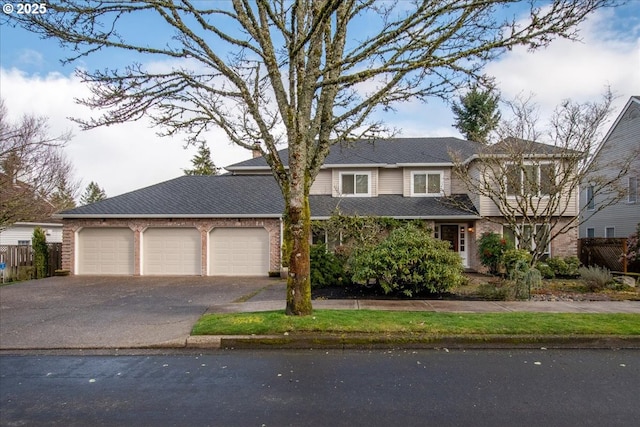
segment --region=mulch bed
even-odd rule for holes
[[[312,299],[316,300],[329,299],[354,299],[387,300],[409,300],[413,299],[432,300],[481,300],[480,298],[469,296],[463,296],[451,293],[444,293],[432,294],[426,293],[409,297],[403,294],[385,294],[381,289],[372,286],[368,287],[360,285],[351,285],[347,286],[332,286],[312,289]]]
[[[473,290],[465,294],[458,294],[451,292],[432,294],[427,293],[409,297],[403,294],[386,294],[377,286],[366,286],[353,284],[346,286],[332,286],[312,289],[312,300],[349,299],[405,300],[417,299],[430,300],[482,301],[488,299],[480,295],[475,294]],[[536,301],[599,301],[618,300],[621,298],[613,298],[610,293],[584,292],[574,292],[563,290],[540,289],[532,292],[531,300]],[[465,275],[469,280],[469,285],[471,289],[481,283],[499,283],[500,278],[467,271]]]

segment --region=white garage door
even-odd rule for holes
[[[210,258],[211,275],[252,276],[267,276],[269,269],[269,234],[264,228],[216,228],[211,231],[210,238],[209,254]]]
[[[143,249],[142,253],[143,265],[142,275],[201,275],[201,232],[194,228],[149,228],[142,234]]]
[[[78,234],[77,259],[77,274],[122,275],[132,275],[134,271],[134,235],[132,230],[128,228],[85,228],[80,230]]]

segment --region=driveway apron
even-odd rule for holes
[[[104,277],[70,276],[28,281],[0,287],[0,349],[121,348],[150,347],[172,343],[176,345],[184,344],[194,323],[210,306],[230,303],[278,283],[278,279],[239,277]]]

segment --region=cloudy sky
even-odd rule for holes
[[[194,147],[185,148],[182,139],[159,138],[146,121],[142,121],[82,132],[68,117],[90,117],[91,111],[74,103],[74,98],[87,97],[88,91],[73,74],[75,66],[90,69],[103,66],[108,59],[110,66],[119,66],[118,58],[90,57],[79,63],[62,66],[59,61],[65,54],[53,40],[42,40],[26,31],[1,25],[0,30],[0,93],[12,118],[16,119],[23,114],[32,113],[49,117],[52,134],[71,130],[75,136],[64,149],[75,167],[76,177],[82,181],[82,190],[91,181],[96,181],[110,197],[182,175],[196,151]],[[486,67],[486,72],[496,78],[497,86],[504,99],[511,99],[519,94],[535,94],[543,115],[566,98],[581,102],[598,100],[608,85],[617,96],[611,121],[615,118],[631,95],[640,95],[640,0],[630,0],[626,6],[599,11],[580,27],[581,42],[557,40],[548,48],[532,53],[522,49],[514,49]],[[425,104],[410,103],[385,116],[387,123],[402,130],[401,136],[460,136],[452,126],[453,118],[448,105],[436,100]],[[230,144],[222,132],[213,131],[206,135],[216,166],[224,166],[250,158],[252,153]]]

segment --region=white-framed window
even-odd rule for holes
[[[27,246],[32,244],[31,240],[18,240],[18,245],[21,246]]]
[[[411,171],[411,196],[439,196],[443,195],[443,187],[444,175],[442,171]]]
[[[587,210],[595,210],[594,191],[594,187],[593,185],[589,185],[586,189],[586,194]]]
[[[508,225],[503,225],[503,237],[511,242],[518,247],[532,251],[542,244],[546,241],[546,247],[545,247],[542,255],[551,256],[551,243],[549,237],[550,229],[548,224],[536,224],[535,227],[528,225],[521,225],[517,228],[521,230],[518,237]]]
[[[595,236],[595,228],[591,227],[588,227],[586,230],[587,238],[594,238]]]
[[[630,177],[632,176],[628,177],[628,187],[627,185],[628,200],[627,198],[628,203],[635,203],[637,202],[638,194],[638,190],[637,177]]]
[[[542,163],[508,164],[505,171],[506,187],[508,196],[538,196],[542,197],[550,195],[555,189],[556,177],[555,168],[555,164],[550,162]]]
[[[342,172],[340,175],[340,193],[344,196],[371,196],[371,172]]]
[[[614,238],[615,236],[615,227],[605,227],[605,238]]]

